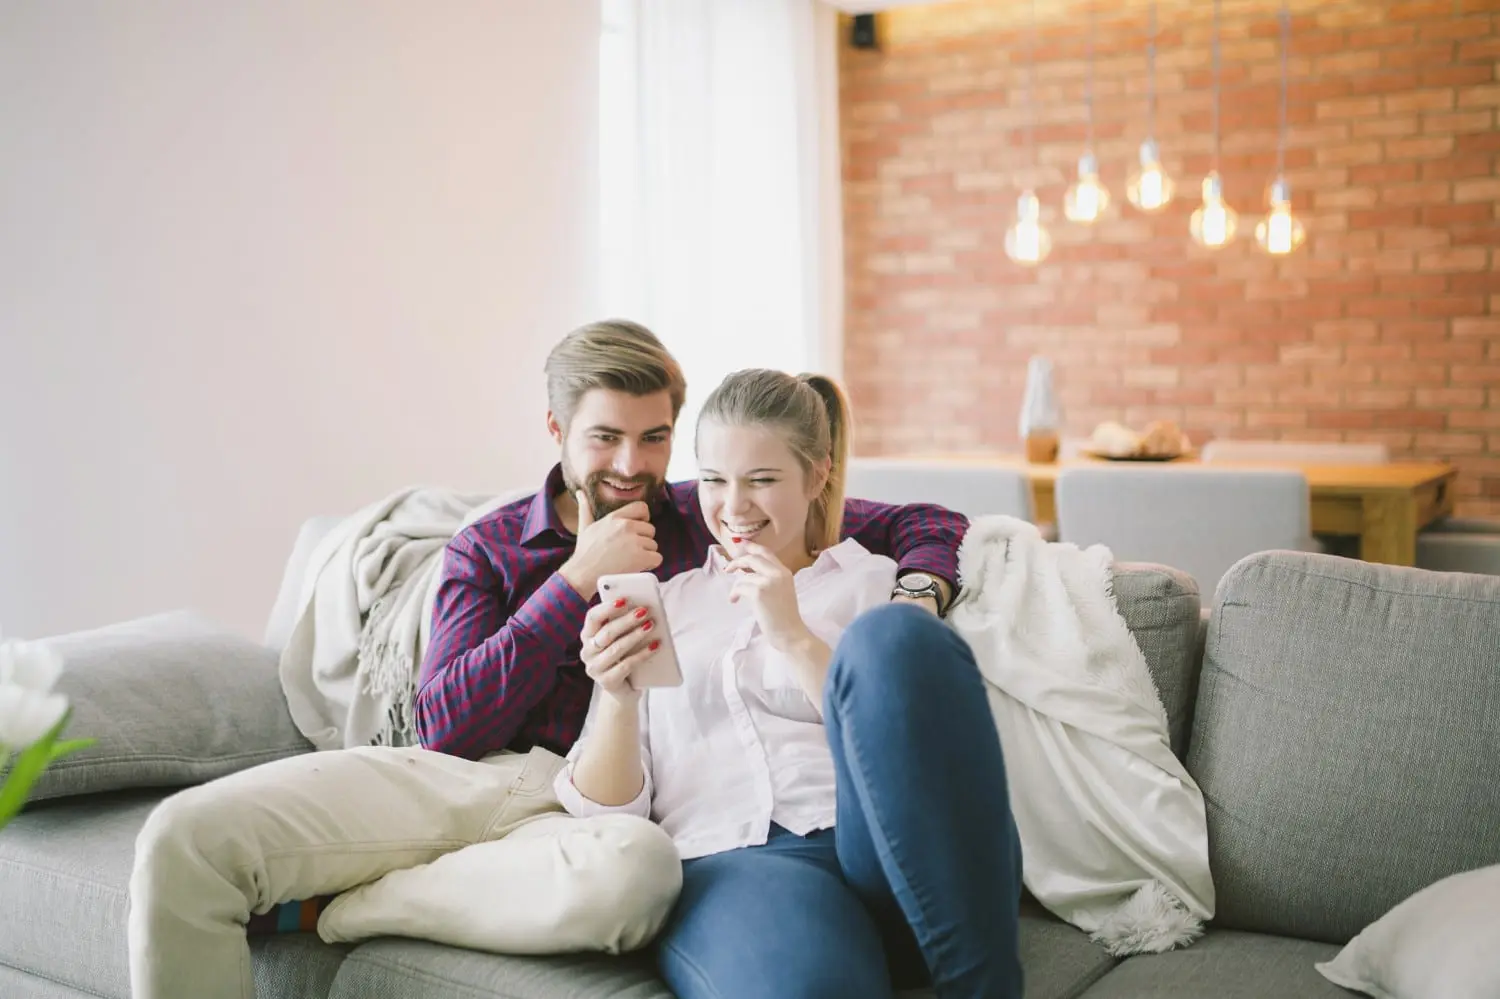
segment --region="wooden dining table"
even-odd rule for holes
[[[1359,537],[1359,557],[1365,561],[1414,566],[1418,531],[1454,511],[1456,468],[1446,463],[1327,464],[1290,461],[1244,462],[1213,462],[1212,468],[1296,468],[1306,475],[1310,494],[1310,524],[1314,534],[1351,535]],[[1017,455],[958,454],[954,455],[905,455],[908,459],[1009,467],[1023,471],[1031,483],[1035,516],[1039,522],[1056,522],[1055,483],[1060,469],[1076,464],[1145,464],[1086,457],[1067,459],[1054,463],[1032,463]],[[1192,456],[1148,464],[1167,473],[1179,467],[1206,467]]]

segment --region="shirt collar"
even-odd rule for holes
[[[819,560],[826,558],[834,562],[842,569],[849,569],[870,555],[869,551],[853,538],[848,538],[825,550],[819,554]]]
[[[553,532],[560,540],[572,540],[576,536],[564,526],[552,500],[565,488],[560,463],[553,466],[546,479],[543,487],[534,496],[528,510],[520,540],[522,546],[529,545],[540,536],[549,531]]]
[[[541,490],[534,495],[527,512],[520,541],[521,545],[527,546],[550,530],[562,542],[570,543],[576,540],[576,534],[567,528],[557,513],[553,499],[562,492],[565,487],[561,464],[557,463],[550,471]],[[667,510],[676,510],[671,501],[670,486],[662,488],[658,499],[652,504],[651,515],[652,523],[661,523],[663,515]]]

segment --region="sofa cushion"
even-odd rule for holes
[[[149,813],[163,797],[162,792],[130,791],[49,802],[23,812],[0,834],[0,995],[32,995],[71,999],[77,996],[129,999],[126,945],[127,892],[136,836]],[[417,941],[380,939],[353,949],[325,945],[313,933],[253,937],[250,952],[261,999],[368,999],[373,996],[399,996],[403,999],[541,999],[605,997],[624,999],[672,999],[645,957],[512,958],[496,956]],[[1054,918],[1029,899],[1022,907],[1021,944],[1028,999],[1072,999],[1117,963],[1079,931]],[[929,989],[909,993],[910,999],[931,999]]]
[[[1500,827],[1491,804],[1500,773],[1500,578],[1436,573],[1300,553],[1262,553],[1239,562],[1221,582],[1212,616],[1187,763],[1205,794],[1220,926],[1342,943],[1415,891],[1449,874],[1500,862]]]
[[[1087,935],[1051,915],[1028,894],[1021,905],[1020,946],[1026,999],[1074,999],[1116,966],[1118,961],[1088,939]],[[900,999],[936,999],[932,989],[918,989],[902,993]]]
[[[380,938],[359,946],[346,960],[330,992],[330,999],[369,999],[376,996],[415,999],[557,999],[674,999],[643,955],[616,957],[596,955],[549,958],[499,956],[415,940]]]
[[[1116,605],[1142,652],[1168,718],[1170,746],[1180,759],[1184,756],[1198,679],[1201,603],[1197,582],[1187,573],[1164,566],[1145,563],[1116,563],[1112,580]]]
[[[1085,999],[1263,999],[1287,997],[1298,999],[1348,999],[1351,995],[1328,982],[1314,970],[1313,965],[1337,952],[1337,947],[1308,941],[1233,931],[1212,931],[1186,949],[1128,958],[1081,995]]]
[[[0,967],[8,966],[15,974],[0,975],[0,995],[46,995],[44,990],[7,991],[8,977],[28,975],[49,981],[59,997],[77,992],[109,999],[129,999],[126,927],[129,880],[137,832],[162,796],[161,792],[133,791],[60,800],[27,809],[0,833]],[[313,935],[258,937],[252,943],[253,967],[261,997],[317,999],[326,995],[347,949],[325,945]]]
[[[355,949],[340,970],[331,994],[332,999],[367,999],[372,996],[399,996],[405,999],[557,999],[672,999],[672,994],[656,975],[650,960],[644,953],[622,957],[574,956],[551,958],[502,957],[411,940],[377,939]],[[1021,940],[1027,999],[1073,999],[1114,965],[1116,961],[1076,930],[1029,903],[1022,909]],[[932,999],[931,989],[903,992],[903,999]]]
[[[35,800],[130,788],[186,786],[312,749],[291,720],[281,688],[276,653],[189,612],[173,612],[46,640],[65,660],[57,690],[68,696],[73,712],[64,736],[97,739],[95,745],[56,762],[46,770],[30,795]]]
[[[83,992],[65,985],[38,977],[0,964],[0,996],[8,997],[24,997],[24,999],[97,999],[96,994]]]
[[[1021,957],[1027,999],[1073,999],[1117,965],[1118,961],[1088,939],[1086,934],[1050,915],[1029,896],[1022,906],[1020,928]]]

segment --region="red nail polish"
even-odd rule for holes
[[[645,617],[648,612],[648,608],[643,607],[636,610],[634,616],[637,618],[641,618]]]
[[[655,640],[650,643],[649,648],[650,651],[654,651],[658,649],[660,645],[660,640]]]
[[[653,626],[655,622],[647,620],[642,626],[642,631],[649,631]]]
[[[738,544],[743,542],[743,538],[735,536],[731,538],[732,543]]]
[[[616,609],[623,608],[627,602],[625,598],[620,598],[615,601],[613,605]]]

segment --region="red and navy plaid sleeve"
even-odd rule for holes
[[[852,498],[845,501],[844,537],[854,539],[871,552],[886,555],[896,560],[901,570],[923,571],[948,581],[956,593],[958,582],[958,549],[968,528],[968,519],[963,515],[934,504],[911,504],[899,506]]]
[[[421,744],[426,748],[474,759],[519,743],[564,744],[572,720],[560,716],[577,713],[573,697],[552,699],[562,669],[577,662],[576,647],[588,604],[555,570],[517,604],[519,585],[510,573],[499,573],[484,554],[471,551],[458,539],[448,547],[434,606],[433,626],[415,700],[415,725]],[[557,707],[559,718],[534,717],[542,707]],[[586,693],[580,707],[586,712]]]

